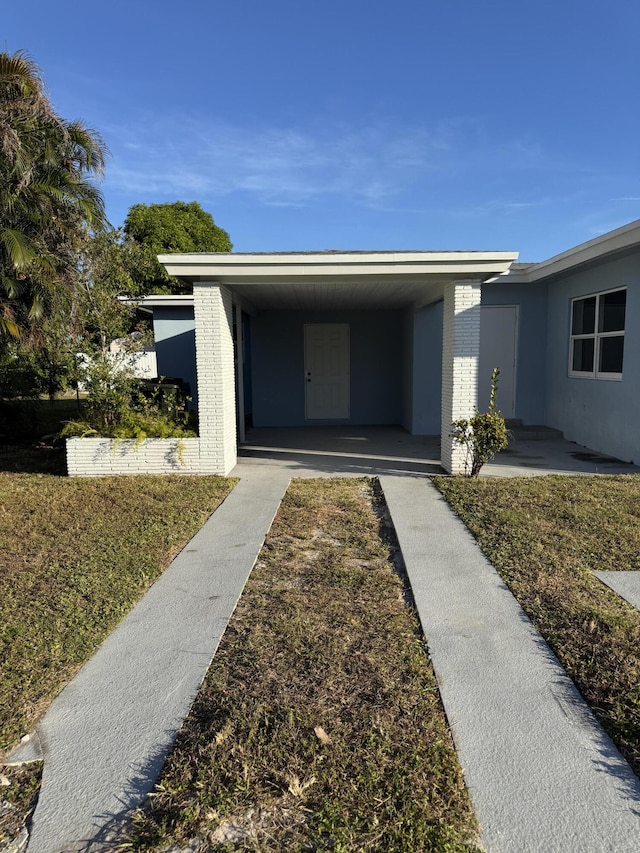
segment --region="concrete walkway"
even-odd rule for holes
[[[53,702],[37,730],[44,760],[42,786],[33,821],[28,853],[101,850],[127,811],[139,805],[151,788],[180,727],[191,706],[254,563],[288,483],[287,474],[255,470],[243,478],[210,519],[60,695]],[[32,757],[33,744],[26,744],[9,758]]]
[[[640,782],[608,738],[557,661],[473,539],[436,490],[426,479],[383,476],[381,482],[398,538],[449,721],[481,831],[482,840],[489,853],[620,853],[640,850]]]
[[[372,442],[358,431],[339,431],[324,450],[284,447],[284,452],[252,446],[233,472],[241,482],[192,541],[52,705],[38,729],[45,761],[42,789],[27,853],[101,850],[127,811],[139,804],[149,790],[202,681],[291,476],[379,476],[395,527],[469,789],[488,853],[592,853],[640,850],[640,783],[599,726],[564,672],[468,533],[425,476],[430,465],[414,444],[397,434],[393,446]]]
[[[630,604],[640,611],[640,571],[599,571],[594,573],[599,580],[623,598]]]

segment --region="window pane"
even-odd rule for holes
[[[596,296],[586,298],[573,301],[572,320],[572,335],[587,334],[592,334],[595,330],[595,316]]]
[[[599,332],[624,331],[625,325],[626,289],[600,295],[599,317]]]
[[[599,365],[598,372],[607,373],[622,373],[624,342],[624,336],[613,336],[600,338]]]
[[[593,372],[594,368],[594,338],[585,338],[573,340],[572,367],[572,371],[589,372]]]

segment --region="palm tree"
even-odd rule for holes
[[[14,54],[0,53],[0,333],[15,335],[35,327],[35,323],[55,304],[72,297],[78,281],[80,266],[79,259],[90,233],[103,230],[107,226],[102,195],[92,180],[103,173],[107,149],[101,137],[78,121],[68,122],[57,115],[50,104],[39,67],[21,51]]]

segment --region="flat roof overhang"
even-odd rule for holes
[[[412,305],[418,307],[442,299],[446,282],[457,280],[486,280],[507,272],[519,254],[511,252],[408,252],[239,253],[206,253],[159,255],[159,260],[170,274],[188,282],[211,282],[227,286],[239,303],[248,310],[331,310],[400,308]]]

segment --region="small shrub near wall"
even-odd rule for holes
[[[66,443],[68,476],[101,476],[145,474],[189,474],[212,473],[203,469],[200,456],[200,442],[198,438],[151,438],[140,441],[128,439],[88,438],[67,438]]]
[[[510,434],[503,417],[496,404],[497,395],[499,368],[495,367],[492,373],[490,397],[488,411],[482,412],[476,411],[472,417],[458,420],[452,424],[452,436],[455,443],[465,448],[467,456],[465,463],[466,476],[476,477],[485,463],[491,461],[497,453],[507,447],[510,439]]]

